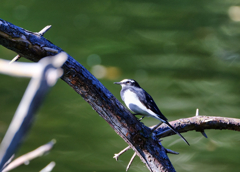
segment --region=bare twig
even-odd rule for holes
[[[178,155],[179,153],[172,150],[168,149],[165,148],[167,154],[168,153]]]
[[[12,161],[15,156],[15,154],[13,154],[8,161],[4,164],[3,169],[9,165]]]
[[[202,135],[206,138],[208,138],[204,130],[202,130],[200,131]],[[195,114],[196,117],[199,116],[199,109],[196,109],[196,116]]]
[[[114,158],[117,160],[120,155],[124,153],[129,149],[130,149],[130,147],[126,147],[126,148],[117,154],[115,154]],[[135,152],[129,162],[126,168],[126,171],[128,171],[136,155],[136,152]],[[165,148],[164,148],[167,154],[168,153],[178,155],[179,153],[169,149]],[[159,140],[159,144],[160,144],[162,140]],[[118,157],[115,157],[116,156]]]
[[[196,113],[195,116],[199,116],[199,109],[196,109]]]
[[[130,167],[133,161],[136,156],[136,152],[134,152],[134,153],[128,164],[126,168],[126,170],[127,172]]]
[[[34,115],[36,111],[41,104],[49,88],[54,85],[57,80],[62,74],[62,69],[59,69],[64,62],[66,61],[67,57],[66,53],[62,53],[55,56],[42,59],[38,64],[33,64],[33,66],[38,67],[33,70],[32,78],[17,109],[15,113],[11,123],[2,141],[0,148],[0,171],[4,165],[15,152],[20,143],[32,124]],[[21,63],[17,63],[10,67],[0,68],[2,69],[8,69],[6,73],[9,73],[15,75],[20,75],[15,73],[16,71],[12,72],[7,68],[11,68],[15,66],[19,65],[18,69],[20,69],[27,64]],[[26,72],[24,67],[23,70],[24,75],[26,73],[30,76],[30,71]],[[4,60],[1,62],[4,63]]]
[[[1,73],[13,76],[22,77],[31,77],[39,75],[39,74],[41,70],[41,65],[40,65],[37,63],[28,63],[22,62],[14,63],[10,65],[8,60],[6,60],[0,59],[0,73]]]
[[[19,157],[13,161],[5,168],[4,168],[2,172],[6,172],[11,170],[25,163],[26,162],[28,162],[35,158],[36,158],[43,155],[47,152],[49,152],[49,150],[51,150],[53,146],[56,142],[57,141],[53,140],[48,143],[39,147],[36,149],[30,152]]]
[[[115,160],[118,161],[118,157],[125,152],[131,148],[129,145],[128,147],[127,147],[118,153],[116,154],[114,154],[113,158],[117,159]]]
[[[10,64],[19,60],[21,57],[20,55],[16,55],[9,63]]]
[[[205,132],[206,131],[200,131],[202,135],[206,138],[208,138]]]
[[[47,166],[43,168],[40,172],[51,172],[54,167],[55,167],[56,163],[53,161],[51,162],[47,165]]]
[[[49,25],[46,25],[48,26],[45,26],[42,30],[37,33],[38,34],[41,36],[42,36],[53,26]]]

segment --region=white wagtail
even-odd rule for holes
[[[163,123],[167,124],[170,128],[172,130],[177,134],[189,145],[189,144],[185,138],[170,125],[167,119],[161,112],[150,95],[143,89],[140,86],[135,80],[131,79],[125,79],[119,82],[115,82],[114,84],[118,84],[122,86],[122,89],[120,93],[122,99],[125,103],[128,108],[135,113],[137,113],[133,115],[139,115],[151,117],[155,118],[161,121],[152,131],[153,131],[159,126]]]

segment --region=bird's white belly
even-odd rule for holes
[[[129,90],[126,90],[124,94],[124,101],[126,105],[129,109],[135,113],[141,114],[141,115],[145,116],[149,116],[153,117],[157,119],[159,119],[159,117],[153,112],[141,103],[138,98],[136,94],[133,92]]]

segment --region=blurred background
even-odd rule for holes
[[[62,48],[90,71],[120,100],[120,87],[112,83],[127,78],[135,79],[148,93],[152,95],[156,103],[169,121],[194,116],[196,108],[200,108],[200,115],[240,118],[240,17],[240,2],[233,0],[203,0],[199,1],[183,0],[161,1],[151,0],[147,1],[139,0],[95,0],[85,1],[73,0],[67,1],[27,0],[1,0],[0,11],[0,18],[30,31],[37,32],[47,25],[53,26],[44,36],[56,45]],[[39,171],[51,161],[56,161],[56,166],[53,171],[64,172],[80,171],[93,172],[117,172],[124,171],[133,153],[132,149],[121,156],[117,163],[112,157],[127,145],[99,115],[73,90],[60,79],[51,90],[36,117],[36,121],[17,154],[21,155],[32,150],[54,138],[57,142],[53,150],[47,155],[34,160],[27,166],[22,166],[12,171],[25,172]],[[181,153],[178,155],[169,155],[171,161],[178,172],[193,171],[209,171],[213,172],[226,171],[239,171],[240,136],[239,132],[232,131],[206,130],[207,139],[197,132],[182,133],[192,146],[187,146],[177,135],[163,139],[162,143],[165,147]],[[30,79],[0,75],[0,139],[2,139]],[[134,161],[129,171],[147,172],[148,170],[138,157]],[[10,60],[17,54],[1,46],[0,47],[1,58]],[[154,119],[144,118],[143,123],[149,126],[159,123]],[[29,61],[23,58],[19,61]]]

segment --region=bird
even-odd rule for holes
[[[159,126],[163,123],[167,124],[169,128],[177,134],[189,145],[190,145],[187,141],[179,132],[174,129],[168,121],[168,120],[161,112],[151,96],[142,88],[140,86],[137,81],[136,81],[132,79],[123,79],[122,81],[118,82],[114,82],[114,84],[122,85],[121,86],[122,88],[120,94],[122,99],[126,105],[132,112],[137,113],[133,115],[142,115],[144,117],[152,117],[156,119],[160,120],[160,122],[157,126],[152,129],[152,132]]]

